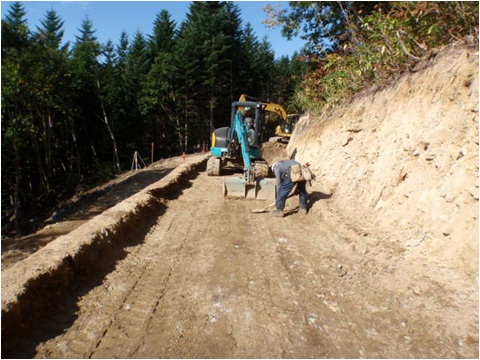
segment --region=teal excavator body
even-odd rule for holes
[[[231,122],[230,127],[217,128],[212,135],[211,156],[207,163],[207,175],[212,176],[220,176],[225,168],[242,169],[242,177],[233,176],[225,177],[223,187],[224,196],[257,199],[275,199],[275,179],[268,178],[269,172],[268,163],[263,159],[261,147],[263,140],[263,121],[264,105],[259,102],[239,102],[232,103],[231,114]]]

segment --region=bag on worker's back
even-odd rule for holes
[[[314,176],[308,166],[297,164],[291,166],[290,171],[290,177],[292,182],[309,181],[313,180]]]

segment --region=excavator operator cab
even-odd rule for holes
[[[269,179],[265,179],[268,174],[268,164],[263,160],[261,147],[263,139],[264,117],[265,105],[259,102],[238,101],[233,103],[231,107],[231,121],[230,126],[216,129],[212,135],[211,156],[207,163],[207,176],[217,176],[221,175],[222,170],[227,168],[244,170],[242,179],[228,178],[224,180],[224,195],[233,196],[240,195],[247,198],[258,198],[262,197],[271,198],[275,194],[274,183]]]
[[[235,117],[238,113],[238,115],[242,124],[245,128],[244,131],[247,136],[248,145],[253,148],[259,148],[263,139],[262,135],[263,131],[264,114],[263,112],[264,106],[260,103],[251,103],[256,105],[253,107],[246,107],[242,106],[242,102],[237,102],[232,105],[231,128],[234,128]]]

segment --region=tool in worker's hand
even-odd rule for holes
[[[263,208],[259,209],[254,209],[253,208],[252,213],[260,213],[267,212],[269,208],[273,207],[275,204],[275,202],[274,202],[269,205]]]
[[[260,209],[254,209],[253,208],[252,213],[263,213],[268,211],[271,207],[275,206],[276,202],[274,202],[265,207]],[[297,193],[297,185],[296,183],[293,189],[292,189],[287,197],[287,199],[291,197]]]

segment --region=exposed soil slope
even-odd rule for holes
[[[335,193],[335,197],[345,216],[389,233],[387,241],[396,242],[407,250],[410,256],[427,256],[430,262],[457,271],[458,275],[474,281],[478,279],[478,51],[459,46],[451,46],[434,59],[432,66],[420,72],[403,76],[389,88],[359,95],[345,106],[325,114],[320,119],[304,118],[297,128],[288,151],[297,151],[297,159],[313,162],[319,175],[319,181],[326,189]]]

